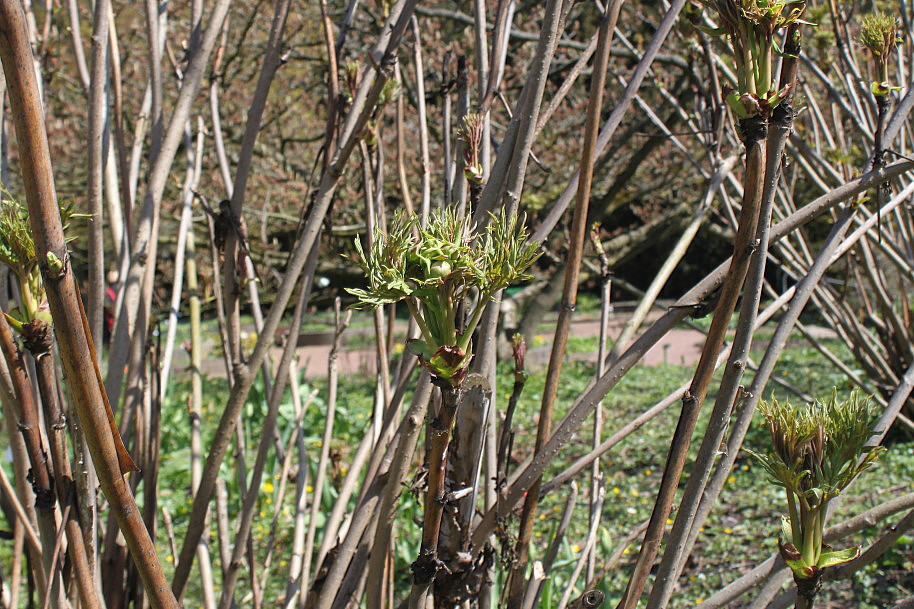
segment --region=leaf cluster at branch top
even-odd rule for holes
[[[38,263],[38,257],[29,221],[28,209],[16,200],[4,186],[0,184],[0,262],[5,263],[16,276],[22,307],[13,310],[6,316],[16,331],[22,331],[22,325],[37,318],[50,322],[50,317],[47,308],[45,293]],[[75,213],[73,200],[61,200],[59,206],[63,228],[67,228],[72,218],[89,216]]]
[[[873,465],[884,448],[866,445],[880,417],[877,409],[855,389],[846,400],[839,400],[835,390],[828,401],[799,406],[775,400],[760,403],[759,410],[764,417],[771,436],[772,450],[763,454],[748,451],[759,460],[769,475],[772,483],[786,490],[789,515],[784,520],[779,541],[782,554],[798,578],[812,578],[823,568],[846,562],[857,556],[857,549],[834,552],[823,545],[822,538],[828,502],[843,492],[858,475]]]
[[[765,116],[787,96],[787,88],[778,90],[772,80],[772,53],[780,53],[775,40],[775,34],[781,29],[795,23],[808,23],[801,20],[806,8],[805,0],[698,0],[701,4],[716,11],[719,23],[717,27],[696,26],[701,30],[712,35],[726,35],[730,41],[738,79],[738,88],[727,96],[727,101],[739,118],[748,118],[760,115]]]
[[[890,56],[901,39],[899,30],[902,24],[894,17],[888,14],[878,13],[870,15],[864,15],[860,20],[860,29],[857,39],[872,54],[878,80],[873,82],[871,86],[872,93],[878,97],[886,96],[893,90],[899,90],[901,87],[893,87],[889,81],[888,66]]]
[[[475,234],[469,218],[460,217],[454,208],[446,208],[433,213],[425,227],[421,226],[417,217],[396,213],[386,234],[380,232],[366,254],[358,238],[355,243],[359,259],[358,263],[368,279],[368,289],[347,289],[358,301],[354,308],[369,308],[405,301],[422,333],[422,339],[410,343],[410,350],[419,355],[433,376],[454,386],[458,385],[472,356],[470,340],[486,304],[495,293],[512,283],[530,278],[526,272],[539,255],[538,246],[529,242],[523,220],[516,217],[494,216],[481,234]],[[465,304],[467,323],[458,318],[460,304]]]
[[[858,41],[864,46],[881,62],[887,62],[892,51],[901,40],[899,33],[900,23],[893,15],[877,13],[879,14],[865,15],[860,19],[860,31],[858,35]]]

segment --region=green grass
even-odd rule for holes
[[[766,482],[764,473],[749,457],[739,456],[720,501],[704,528],[671,607],[690,607],[773,553],[783,492]],[[631,530],[649,517],[678,412],[676,404],[601,458],[606,494],[598,537],[599,557],[608,558]],[[182,540],[190,507],[190,479],[188,417],[189,382],[178,373],[163,409],[162,463],[158,502],[173,518],[177,541]],[[822,600],[846,607],[883,607],[900,596],[898,585],[913,586],[914,545],[911,534],[853,580],[824,586]],[[334,439],[331,448],[333,463],[325,489],[317,538],[337,498],[337,489],[370,418],[374,382],[366,374],[342,376]],[[691,366],[637,366],[609,393],[603,404],[605,437],[689,379],[694,371]],[[875,470],[863,475],[840,504],[832,522],[840,521],[899,494],[914,491],[914,443],[893,445]],[[787,349],[775,372],[812,395],[827,395],[833,385],[848,391],[847,380],[816,352],[797,343]],[[542,597],[541,608],[556,607],[585,539],[587,527],[587,474],[582,474],[574,519]],[[408,585],[409,565],[417,554],[419,530],[414,520],[422,514],[419,500],[407,491],[401,496],[394,555],[402,593]],[[272,575],[264,598],[278,599],[283,595],[294,526],[294,480],[290,480],[286,498],[280,507]],[[516,412],[518,460],[529,454],[535,433],[544,380],[544,368],[534,366]],[[307,384],[300,378],[303,399],[317,389],[304,418],[310,480],[314,481],[326,407],[324,381]],[[572,358],[564,364],[555,420],[559,420],[593,378],[594,365]],[[253,531],[255,553],[263,560],[280,481],[273,476],[260,485]],[[567,491],[562,488],[542,500],[534,534],[533,556],[540,559],[551,541]],[[248,468],[252,465],[267,406],[261,384],[256,385],[243,412]],[[224,380],[205,380],[203,423],[205,442],[209,442],[229,391]],[[639,548],[637,541],[626,548],[619,563],[598,586],[607,594],[606,607],[618,601]],[[231,515],[236,515],[240,505],[237,453],[232,449],[221,470],[228,485]],[[591,425],[587,422],[547,475],[547,479],[589,448]],[[285,444],[293,427],[293,405],[288,389],[280,407],[279,430]],[[512,374],[507,364],[501,368],[495,396],[497,409],[503,410],[511,390]],[[745,441],[748,447],[764,448],[767,432],[756,422]],[[572,353],[594,352],[596,338],[573,338],[568,345]],[[160,526],[157,541],[168,572],[173,566],[166,531]],[[193,576],[187,593],[188,607],[198,606],[200,578]],[[847,542],[867,545],[888,522]],[[700,421],[693,440],[692,459],[702,434],[705,422]],[[850,361],[846,349],[834,342],[828,345],[846,361]],[[250,584],[241,582],[238,606],[251,606],[243,599]],[[266,471],[278,470],[275,455],[271,455]],[[7,566],[9,548],[4,544],[0,558]],[[516,530],[515,518],[505,523],[508,531]],[[214,537],[211,552],[219,552]]]
[[[740,454],[716,508],[703,527],[695,551],[672,602],[673,607],[691,607],[776,551],[776,537],[784,498],[783,491],[767,483],[764,471],[750,457]],[[601,458],[606,494],[598,540],[599,557],[609,557],[635,525],[649,519],[670,439],[679,413],[675,405]],[[604,401],[605,438],[621,423],[635,417],[692,376],[693,367],[666,366],[638,367],[628,374]],[[914,491],[914,444],[895,444],[873,471],[865,473],[840,504],[831,522],[838,522],[901,493]],[[858,580],[827,584],[821,598],[855,607],[881,607],[899,597],[893,583],[900,577],[913,584],[909,568],[914,560],[914,546],[909,538],[901,540],[887,556],[870,567],[860,576],[883,584],[862,587]],[[846,378],[812,349],[793,345],[785,352],[775,372],[809,394],[826,396],[835,385],[844,392],[850,389]],[[574,522],[564,542],[550,582],[544,588],[541,607],[556,607],[586,536],[588,507],[584,474]],[[565,365],[557,416],[561,416],[593,374],[593,365],[573,360]],[[551,539],[566,494],[560,491],[543,500],[533,554],[543,556]],[[606,607],[618,602],[640,546],[637,542],[625,548],[622,560],[599,587],[607,594]],[[745,444],[762,450],[770,439],[759,419],[750,431]],[[531,400],[538,409],[542,375],[533,375],[520,403]],[[586,422],[574,445],[565,455],[582,455],[589,447],[590,426]],[[570,352],[593,352],[596,348],[596,338],[570,340]],[[529,407],[521,417],[519,437],[532,438],[535,428]],[[879,526],[844,543],[866,545],[878,533]],[[701,420],[695,431],[689,463],[693,460],[707,421]],[[850,361],[848,351],[835,340],[827,345],[846,361]],[[705,408],[705,416],[715,396],[710,395]],[[500,396],[506,396],[507,382],[500,390]]]

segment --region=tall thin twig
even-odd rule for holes
[[[579,273],[587,231],[587,219],[596,150],[596,142],[612,38],[623,0],[617,0],[610,5],[602,18],[588,106],[580,168],[581,179],[578,190],[572,223],[572,234],[565,275],[562,305],[556,326],[540,411],[534,454],[541,452],[551,434],[552,420],[571,319],[576,306]],[[517,558],[511,570],[507,605],[509,609],[519,609],[523,601],[529,548],[539,495],[541,482],[537,479],[527,493],[522,513],[516,551]]]
[[[107,161],[103,139],[107,114],[107,84],[109,4],[106,0],[96,1],[93,27],[91,60],[92,64],[91,83],[89,90],[88,151],[87,209],[92,218],[89,228],[89,250],[91,254],[88,258],[89,271],[88,308],[89,323],[94,342],[101,345],[102,339],[103,311],[105,284],[105,274],[103,236],[103,168]],[[78,59],[83,55],[78,34],[74,33]]]
[[[328,387],[327,408],[324,420],[324,427],[316,477],[313,485],[314,491],[311,498],[311,504],[304,553],[304,557],[311,557],[313,550],[318,516],[322,505],[323,491],[329,460],[330,447],[333,436],[335,414],[337,405],[336,401],[339,377],[338,360],[342,336],[349,324],[351,317],[351,311],[347,311],[345,316],[341,315],[339,297],[334,302],[335,325],[334,334],[334,340],[328,360]],[[302,581],[310,581],[310,561],[306,560],[303,569]]]
[[[390,21],[393,27],[385,28],[378,43],[376,63],[381,69],[378,79],[365,77],[344,125],[339,148],[322,180],[306,223],[288,265],[285,280],[277,291],[273,304],[248,364],[251,369],[256,369],[263,362],[295,283],[316,240],[344,167],[357,142],[358,135],[370,116],[386,81],[391,75],[390,67],[396,55],[396,51],[415,4],[415,0],[401,0],[391,13]],[[187,533],[176,570],[173,586],[178,597],[182,594],[189,575],[193,551],[202,534],[202,528],[221,464],[234,430],[235,422],[254,380],[254,374],[248,368],[233,387],[209,453],[199,491],[195,497]]]

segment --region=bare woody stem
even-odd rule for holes
[[[875,97],[877,108],[877,117],[874,135],[874,147],[872,160],[870,169],[882,169],[885,165],[884,155],[885,153],[885,124],[888,116],[890,104],[890,99],[888,95],[877,95]]]
[[[53,551],[56,526],[54,511],[56,502],[56,496],[42,445],[36,404],[30,383],[26,375],[26,370],[22,355],[16,346],[11,329],[4,316],[0,313],[0,347],[6,360],[16,398],[14,403],[18,425],[29,459],[32,488],[35,494],[35,509],[42,548],[42,562],[34,568],[41,572],[39,579],[44,579],[48,584],[44,587],[55,586],[59,580],[50,561]],[[39,589],[42,596],[46,594],[46,589]]]
[[[165,579],[155,548],[122,473],[116,429],[102,384],[74,275],[68,265],[67,249],[59,213],[43,113],[28,38],[25,16],[20,2],[4,0],[0,2],[0,52],[14,118],[30,221],[39,261],[46,261],[48,252],[53,254],[66,265],[55,272],[42,262],[42,271],[65,372],[75,407],[94,461],[101,487],[112,508],[154,609],[179,607]]]
[[[638,603],[663,538],[666,521],[671,511],[673,499],[679,484],[693,433],[701,407],[709,389],[717,355],[721,347],[745,279],[754,245],[763,188],[766,162],[765,143],[766,125],[763,119],[756,118],[741,121],[747,155],[742,206],[732,260],[723,284],[713,318],[691,386],[683,397],[681,414],[671,444],[654,508],[636,565],[618,609],[633,609]]]
[[[58,397],[58,388],[51,351],[52,335],[50,326],[45,321],[35,320],[29,326],[30,334],[25,343],[35,362],[35,368],[55,475],[54,482],[60,506],[71,506],[64,526],[68,541],[67,552],[72,564],[82,604],[89,609],[102,607],[90,566],[82,530],[79,523],[75,489],[66,443],[66,419]]]
[[[91,61],[92,69],[89,93],[87,181],[87,207],[94,220],[88,227],[90,251],[89,262],[88,308],[90,329],[94,340],[101,343],[102,339],[103,312],[105,283],[102,208],[103,175],[105,158],[103,151],[103,142],[107,105],[106,93],[109,37],[109,24],[108,15],[110,4],[107,0],[102,0],[95,3]]]
[[[821,571],[818,571],[814,577],[807,579],[803,579],[794,577],[797,588],[797,597],[795,605],[795,609],[812,609],[816,595],[821,587],[822,580]]]
[[[567,268],[563,290],[563,300],[554,337],[540,411],[535,448],[535,454],[541,452],[551,436],[554,410],[572,315],[575,309],[579,273],[587,231],[587,220],[601,111],[612,37],[621,8],[622,0],[615,0],[608,8],[601,21],[588,106],[580,168],[580,181],[578,187],[572,223],[572,239],[569,247]],[[523,603],[526,570],[537,505],[539,500],[541,481],[541,476],[534,483],[528,492],[523,507],[516,549],[516,558],[509,578],[508,609],[519,609]]]
[[[234,181],[229,193],[232,218],[240,220],[256,142],[261,129],[262,119],[273,80],[283,61],[280,55],[283,42],[283,35],[289,8],[289,0],[276,3],[269,36],[257,84],[247,117],[240,155]],[[244,276],[244,263],[238,268],[238,253],[243,244],[239,244],[236,231],[230,230],[226,233],[223,274],[226,319],[233,369],[237,369],[242,362],[240,307],[241,285],[240,278]]]
[[[441,405],[440,412],[430,420],[427,430],[429,447],[428,456],[428,480],[421,543],[418,559],[412,564],[414,594],[428,587],[434,579],[439,567],[437,548],[445,497],[445,479],[448,448],[460,398],[461,390],[456,387],[441,387]]]
[[[524,370],[525,364],[523,357],[517,356],[519,346],[515,346],[515,358],[514,381],[506,409],[502,426],[497,445],[496,462],[497,466],[496,487],[500,490],[507,484],[508,464],[514,434],[512,428],[514,414],[521,394],[524,388],[528,376]],[[523,336],[519,339],[523,342]]]
[[[875,96],[877,108],[876,124],[874,134],[874,146],[870,169],[875,170],[882,169],[885,165],[885,125],[889,111],[890,103],[890,98],[888,94]],[[884,193],[891,192],[887,181],[876,188],[876,193],[877,209],[881,208],[881,197]],[[881,225],[879,232],[881,236]],[[881,224],[881,214],[879,218]]]

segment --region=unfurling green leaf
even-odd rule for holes
[[[0,183],[0,262],[5,263],[16,276],[22,308],[19,320],[24,323],[36,318],[46,299],[39,267],[39,261],[29,220],[28,209],[16,200],[4,186]],[[58,204],[63,228],[67,229],[71,219],[89,217],[88,215],[75,213],[73,200],[61,199]],[[61,273],[65,262],[49,252],[47,260],[49,271],[53,273],[58,261]],[[68,243],[73,237],[65,239]]]
[[[849,562],[857,558],[860,554],[860,550],[857,546],[843,550],[823,552],[820,556],[816,566],[822,569],[839,565]]]

